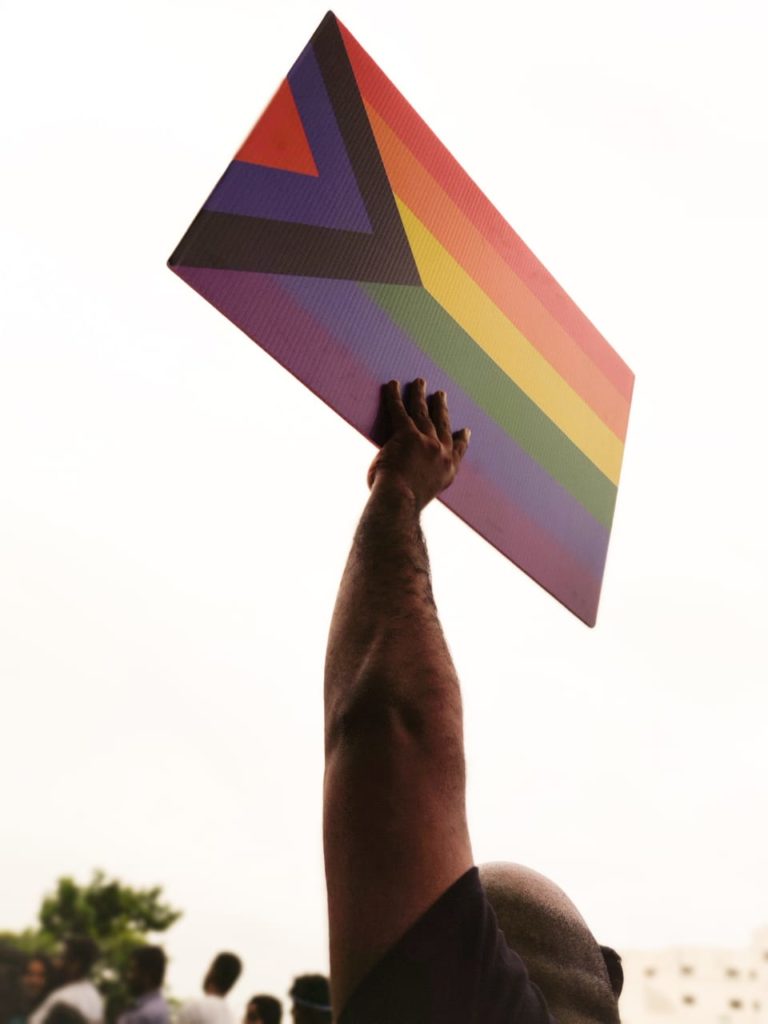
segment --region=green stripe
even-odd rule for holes
[[[360,286],[421,349],[438,365],[525,451],[534,459],[601,523],[610,529],[618,489],[595,465],[546,415],[423,288],[360,282]]]

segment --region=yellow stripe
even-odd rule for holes
[[[614,484],[618,484],[624,445],[580,396],[576,393],[452,257],[405,204],[396,196],[401,217],[424,287],[441,306],[448,312],[488,355]]]
[[[366,109],[392,189],[487,295],[518,328],[539,352],[623,442],[626,436],[629,402],[606,373],[553,316],[548,308],[517,275],[486,238],[387,123],[379,116],[374,108],[366,104]]]

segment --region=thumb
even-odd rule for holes
[[[463,458],[468,448],[471,436],[471,430],[467,427],[453,433],[452,438],[454,461],[455,465],[459,464]]]

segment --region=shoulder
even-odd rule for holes
[[[180,1009],[178,1017],[179,1024],[220,1024],[224,1021],[228,1023],[231,1019],[227,1005],[221,997],[210,995],[206,995],[185,1002]]]
[[[170,1020],[170,1010],[167,1002],[164,996],[160,992],[156,992],[148,1002],[147,1006],[149,1011],[149,1019],[156,1024],[161,1024]]]
[[[224,997],[211,995],[207,997],[208,1002],[207,1007],[209,1015],[207,1021],[211,1024],[234,1024],[234,1017],[230,1008]]]
[[[58,995],[60,1001],[83,1008],[84,1012],[96,1008],[100,1009],[103,1005],[103,998],[95,986],[90,980],[84,979],[65,986],[53,993],[54,996]]]
[[[77,1001],[77,1007],[88,1020],[99,1021],[103,1017],[104,1001],[102,996],[95,986],[89,979],[80,983],[78,992],[76,997]]]
[[[147,998],[133,1009],[129,1010],[119,1018],[118,1024],[169,1024],[170,1016],[168,1005],[162,994],[158,992]]]
[[[353,994],[340,1016],[340,1024],[454,1024],[475,1020],[490,1024],[552,1024],[552,1019],[538,989],[531,983],[522,960],[508,948],[480,882],[477,869],[473,868],[456,881],[402,937],[371,972]]]
[[[178,1012],[178,1020],[179,1024],[197,1024],[204,1019],[199,1007],[200,998],[193,998],[185,1001],[181,1006]]]
[[[30,1018],[30,1024],[43,1024],[52,1009],[59,1004],[77,1010],[87,1021],[100,1022],[102,1018],[104,1002],[102,997],[91,981],[84,980],[67,984],[51,992],[44,1002]]]

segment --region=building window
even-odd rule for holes
[[[696,996],[688,994],[682,997],[682,1002],[687,1005],[694,1005],[696,1002]]]
[[[738,999],[731,999],[729,1002],[729,1006],[734,1009],[741,1009],[743,1006],[742,1000]]]
[[[728,967],[725,972],[727,977],[734,978],[739,976],[740,972],[737,968],[733,967]]]
[[[693,966],[686,964],[680,966],[680,973],[684,975],[691,975],[695,972]]]
[[[646,977],[654,977],[656,974],[656,968],[652,966],[645,967],[644,973]]]

